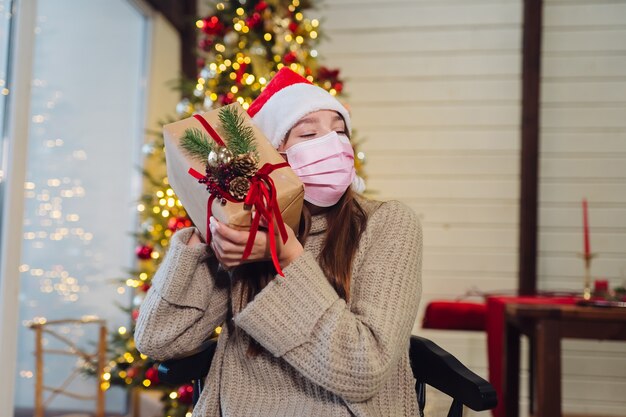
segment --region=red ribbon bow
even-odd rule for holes
[[[248,259],[260,224],[261,217],[267,221],[271,255],[274,266],[278,274],[284,276],[278,259],[274,226],[275,221],[283,243],[287,241],[288,236],[278,203],[275,185],[269,174],[277,169],[289,166],[287,162],[276,164],[265,163],[250,180],[250,188],[244,200],[245,206],[255,207],[255,213],[251,223],[249,236],[243,253],[242,260]],[[199,114],[192,116],[198,120],[216,142],[221,146],[225,146],[224,142],[206,120]],[[207,207],[206,238],[209,245],[211,237],[209,228],[210,218],[212,214],[212,204],[217,196],[213,193],[208,198]],[[217,191],[220,197],[231,202],[238,203],[240,202],[217,185]],[[209,180],[208,176],[200,173],[191,167],[188,172],[195,178],[199,180]]]

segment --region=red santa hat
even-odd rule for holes
[[[351,133],[350,115],[346,108],[333,96],[329,92],[318,86],[314,85],[305,78],[293,71],[287,67],[283,67],[275,75],[263,91],[250,105],[248,113],[254,122],[267,137],[274,147],[278,148],[285,138],[290,129],[303,117],[310,113],[321,110],[333,110],[338,112],[344,119],[347,131]]]

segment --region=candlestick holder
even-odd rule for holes
[[[595,253],[582,253],[578,255],[583,258],[585,270],[584,274],[583,291],[583,300],[590,300],[592,295],[591,284],[591,265],[592,259],[598,255]]]

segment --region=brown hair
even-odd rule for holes
[[[349,300],[352,263],[357,250],[360,238],[365,228],[368,215],[355,198],[354,193],[349,187],[339,201],[325,213],[328,225],[324,242],[318,260],[321,268],[328,280],[340,297],[347,301]],[[206,260],[216,279],[216,284],[222,287],[230,285],[237,280],[242,280],[242,290],[243,294],[239,311],[259,293],[274,277],[276,273],[271,262],[259,262],[243,264],[233,270],[231,276],[219,269],[217,259],[213,256]],[[305,206],[303,212],[298,233],[298,240],[304,245],[309,232],[311,217],[309,210]],[[229,304],[226,323],[230,334],[237,338],[241,330],[232,324],[232,309]],[[252,338],[246,354],[251,357],[256,356],[265,348]]]

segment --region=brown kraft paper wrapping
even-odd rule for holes
[[[188,155],[185,150],[180,147],[180,142],[187,128],[197,128],[206,133],[201,123],[192,116],[191,117],[163,126],[167,172],[169,183],[191,219],[201,232],[205,240],[207,231],[207,206],[209,195],[205,185],[200,183],[188,172],[191,167],[204,176],[206,169],[206,164]],[[297,233],[301,215],[304,193],[304,188],[302,183],[295,173],[288,167],[284,167],[275,170],[268,175],[273,179],[276,191],[278,204],[284,223],[289,226]],[[212,205],[212,214],[217,220],[237,229],[249,229],[251,222],[251,210],[244,208],[244,202],[235,203],[228,201],[224,206],[216,198]],[[259,169],[266,163],[275,164],[283,163],[284,160],[264,135],[255,125],[239,103],[233,103],[228,106],[236,106],[239,113],[245,117],[245,123],[253,128],[257,153],[259,157]],[[218,115],[219,109],[200,114],[218,133],[225,140],[221,130]],[[211,138],[208,132],[207,137]]]

